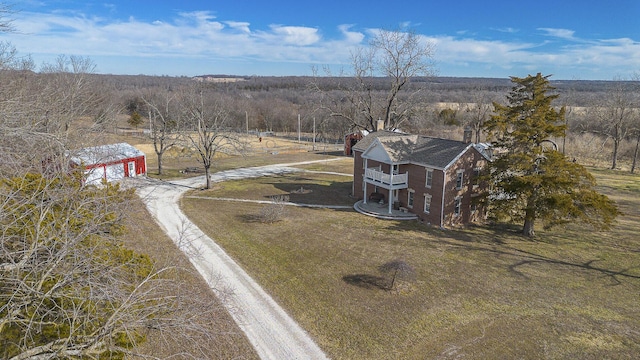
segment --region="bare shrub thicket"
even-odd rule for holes
[[[271,224],[282,220],[287,214],[287,204],[290,199],[289,195],[275,195],[270,197],[270,203],[263,207],[259,215],[260,222]]]
[[[103,77],[92,75],[93,65],[89,59],[62,56],[53,64],[45,64],[38,73],[28,57],[20,57],[12,45],[4,43],[0,48],[0,359],[101,358],[211,358],[226,351],[217,351],[222,345],[219,339],[230,337],[211,325],[220,319],[221,304],[203,293],[211,291],[208,287],[196,289],[182,280],[189,271],[187,266],[156,262],[149,256],[133,251],[124,240],[136,226],[125,226],[133,205],[139,201],[132,193],[111,185],[96,187],[83,185],[81,175],[68,168],[67,153],[89,144],[109,141],[108,129],[118,110],[109,91],[96,85]],[[153,337],[155,346],[148,348],[140,346]],[[243,356],[232,352],[226,352],[229,358]],[[238,328],[222,326],[225,331]]]

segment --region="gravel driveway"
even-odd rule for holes
[[[262,359],[326,359],[327,357],[304,330],[232,259],[215,242],[189,221],[179,208],[179,199],[187,190],[202,186],[205,181],[203,176],[169,182],[147,179],[141,182],[137,189],[137,194],[142,198],[153,217],[166,233],[182,250],[220,298]],[[213,182],[303,171],[292,167],[303,163],[294,163],[232,170],[215,173],[211,177]],[[234,295],[228,296],[219,289],[230,289]]]

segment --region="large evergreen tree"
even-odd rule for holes
[[[595,191],[595,180],[583,166],[567,159],[557,148],[551,138],[563,136],[565,129],[564,120],[565,110],[552,108],[552,103],[559,95],[546,93],[555,89],[548,82],[548,76],[536,75],[523,78],[512,77],[513,87],[507,97],[508,105],[494,103],[495,113],[483,126],[493,146],[495,158],[489,165],[487,175],[492,188],[486,198],[491,213],[496,219],[523,223],[523,234],[530,237],[534,236],[534,225],[538,219],[542,221],[545,228],[575,220],[581,220],[599,229],[606,229],[612,224],[619,212],[613,201]]]

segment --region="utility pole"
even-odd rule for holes
[[[313,118],[313,151],[317,150],[316,149],[316,120],[314,116]]]
[[[246,128],[246,132],[247,134],[249,133],[248,118],[248,113],[249,112],[245,111]]]
[[[300,114],[298,114],[298,142],[301,142],[301,123]]]

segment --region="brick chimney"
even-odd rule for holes
[[[472,142],[472,130],[469,126],[465,126],[464,131],[463,138],[463,142],[467,144]]]

